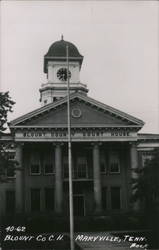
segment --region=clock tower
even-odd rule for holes
[[[53,102],[67,95],[67,84],[68,78],[69,77],[70,94],[77,91],[84,94],[85,95],[87,95],[88,90],[86,85],[81,83],[80,80],[80,72],[82,64],[83,58],[83,57],[79,52],[76,46],[73,44],[67,41],[63,40],[63,35],[60,41],[58,41],[54,42],[50,47],[47,53],[44,57],[44,71],[47,75],[47,83],[42,84],[40,90],[40,96],[41,94],[40,100],[43,106]],[[67,65],[66,50],[66,46],[68,46],[68,53],[69,67],[68,76],[67,78]]]

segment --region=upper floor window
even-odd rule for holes
[[[74,172],[74,177],[77,178],[86,178],[87,176],[87,160],[85,156],[79,156],[77,159],[77,160]]]
[[[15,178],[15,171],[14,166],[11,166],[6,169],[6,174],[8,178]],[[10,154],[9,156],[9,160],[12,161],[16,160],[15,159],[15,154]]]
[[[43,164],[44,170],[44,174],[49,175],[49,174],[53,174],[54,172],[54,156],[51,155],[51,152],[46,152],[45,154],[44,152]]]
[[[9,155],[9,160],[14,160],[15,158],[15,154],[13,153]]]
[[[69,157],[65,156],[63,158],[63,168],[64,172],[63,170],[64,176],[64,178],[68,178],[69,176],[68,162],[68,158]]]
[[[15,178],[15,171],[13,167],[11,168],[7,168],[6,173],[7,177],[10,178]]]
[[[31,154],[30,161],[30,174],[33,175],[40,175],[41,173],[41,166],[40,157],[40,153],[36,152],[34,152]]]
[[[54,170],[53,165],[52,163],[46,163],[44,166],[44,172],[46,175],[49,174],[53,174]]]
[[[151,161],[153,157],[152,153],[151,155],[150,152],[144,152],[142,155],[142,167],[145,167],[147,163]]]
[[[101,151],[100,160],[100,169],[101,173],[105,174],[107,170],[107,167],[106,156],[103,151],[102,153]]]
[[[72,172],[73,178],[79,179],[77,178],[87,178],[88,174],[87,167],[88,163],[87,165],[87,158],[84,156],[77,156],[77,158],[75,159],[73,159],[73,174]],[[64,178],[68,178],[69,176],[68,159],[67,155],[66,157],[65,155],[63,158],[63,166]]]
[[[117,152],[112,152],[111,151],[109,164],[110,166],[109,165],[110,173],[120,173],[120,162],[119,153]]]

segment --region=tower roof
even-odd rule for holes
[[[61,40],[54,42],[50,47],[46,55],[45,54],[45,58],[46,56],[55,57],[66,57],[66,46],[70,47],[69,48],[69,56],[72,57],[82,57],[82,56],[79,52],[77,48],[73,43],[66,41],[62,39]]]
[[[69,56],[69,60],[72,61],[79,61],[79,62],[81,66],[83,59],[83,57],[79,52],[77,48],[73,43],[63,40],[63,35],[61,39],[61,40],[55,42],[50,46],[48,51],[46,55],[44,57],[44,72],[47,73],[47,62],[50,61],[55,61],[60,60],[58,61],[66,60],[66,46],[68,46]]]

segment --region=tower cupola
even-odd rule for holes
[[[83,60],[83,57],[78,50],[76,46],[72,43],[64,40],[62,35],[61,40],[53,43],[44,57],[44,71],[47,75],[47,83],[43,84],[42,85],[40,89],[41,98],[40,99],[42,106],[55,101],[67,95],[67,63],[66,48],[68,45],[68,53],[69,69],[68,73],[70,89],[70,93],[76,92],[77,91],[81,92],[86,95],[88,91],[88,90],[86,85],[81,83],[80,80],[80,72]]]

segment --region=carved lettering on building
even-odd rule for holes
[[[130,136],[130,133],[125,131],[124,132],[120,131],[122,132],[111,132],[111,136]]]
[[[45,137],[46,133],[44,132],[24,132],[23,135],[23,137]]]
[[[76,130],[78,131],[73,131],[71,132],[71,136],[74,138],[78,137],[79,138],[98,138],[117,137],[128,137],[136,135],[134,134],[136,133],[131,133],[128,131],[109,131],[91,130],[82,130],[84,131]],[[17,133],[16,137],[19,138],[26,138],[30,139],[35,138],[44,138],[42,139],[49,138],[67,138],[68,135],[67,130],[62,131],[58,130],[56,131],[29,131],[21,132]]]

